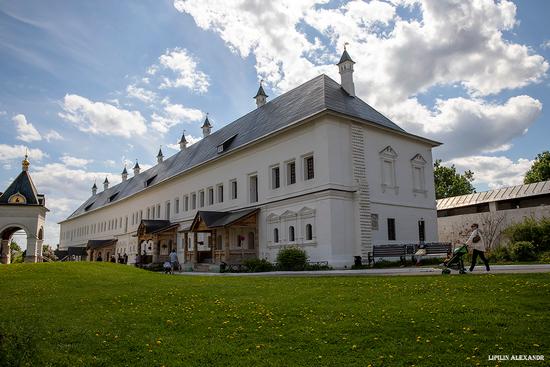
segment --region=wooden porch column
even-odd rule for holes
[[[223,239],[224,257],[224,261],[227,262],[229,261],[230,255],[230,247],[229,232],[228,228],[224,228]]]
[[[184,263],[186,263],[188,262],[187,257],[188,259],[188,232],[184,232]]]
[[[198,262],[198,234],[197,232],[193,232],[193,257],[192,261],[194,265],[195,264]]]
[[[215,263],[216,261],[215,257],[216,243],[216,230],[212,230],[214,231],[211,231],[210,236],[211,241],[210,242],[211,250],[212,262]]]

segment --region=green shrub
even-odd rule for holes
[[[504,246],[501,245],[492,249],[488,256],[490,261],[510,261],[512,260],[508,247]]]
[[[550,263],[550,251],[547,251],[540,254],[539,255],[539,259],[541,262]]]
[[[535,250],[535,247],[532,242],[528,241],[520,241],[516,242],[509,246],[509,250],[512,260],[517,261],[529,261],[534,260],[537,258]]]
[[[300,271],[305,269],[307,265],[307,261],[308,257],[306,251],[300,248],[294,247],[287,247],[280,250],[277,256],[277,260],[278,266],[280,270],[291,271]]]
[[[248,272],[266,272],[273,271],[274,267],[272,263],[265,259],[259,259],[255,258],[257,259],[248,259],[243,261],[243,265],[247,266]]]
[[[507,228],[503,233],[510,239],[511,243],[528,241],[534,245],[535,252],[537,253],[550,250],[550,218],[544,218],[538,221],[532,218],[526,218],[523,222],[512,225]]]
[[[330,270],[334,269],[329,265],[321,264],[311,264],[307,263],[305,267],[305,270],[312,271],[319,271]]]

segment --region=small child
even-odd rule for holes
[[[164,270],[165,274],[172,274],[172,267],[170,262],[169,261],[165,261],[163,265]]]

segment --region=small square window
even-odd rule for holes
[[[314,178],[314,160],[313,156],[308,156],[304,158],[304,179],[306,180],[310,180]]]
[[[273,166],[271,169],[271,188],[274,189],[278,189],[280,186],[280,168],[277,164],[277,166]]]
[[[295,161],[292,161],[287,163],[286,168],[287,181],[287,185],[291,185],[296,183],[296,165]]]
[[[230,181],[231,191],[231,199],[237,199],[238,195],[238,190],[237,181],[238,180],[234,179]]]
[[[208,194],[208,205],[213,205],[214,203],[214,189],[213,187],[209,187],[207,190]]]

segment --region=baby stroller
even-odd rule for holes
[[[172,267],[170,262],[169,261],[165,261],[163,265],[163,269],[165,274],[172,274]]]
[[[453,252],[450,258],[444,261],[443,266],[442,274],[450,274],[452,269],[458,270],[460,274],[465,274],[466,270],[464,264],[463,256],[468,253],[468,248],[466,244],[456,248]]]

